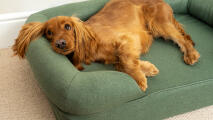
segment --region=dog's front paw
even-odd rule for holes
[[[84,70],[84,67],[81,65],[76,65],[75,67],[80,71]]]
[[[150,66],[148,70],[148,71],[145,72],[145,75],[149,77],[152,76],[156,76],[159,72],[158,68],[153,64],[150,64]]]
[[[186,64],[192,65],[197,62],[198,62],[199,57],[200,59],[200,55],[194,48],[194,50],[185,54],[184,55],[184,60]]]
[[[141,90],[145,92],[148,87],[148,85],[146,84],[142,84],[138,86],[142,89]]]
[[[151,76],[156,76],[159,72],[158,68],[153,64],[147,61],[141,61],[141,68],[143,72],[144,72],[146,76],[150,77]]]

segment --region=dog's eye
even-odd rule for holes
[[[49,30],[48,29],[47,33],[50,37],[53,33]]]
[[[65,24],[64,28],[67,30],[70,30],[71,28],[72,27],[68,24]]]

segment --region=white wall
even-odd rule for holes
[[[72,2],[76,2],[81,1],[83,0],[0,0],[0,14],[3,13],[19,12],[28,11],[32,11],[39,10],[47,8],[54,6],[56,6],[67,3]]]
[[[84,1],[86,0],[0,0],[0,48],[6,48],[12,46],[16,37],[17,37],[18,33],[25,21],[27,17],[31,14],[40,10],[41,10],[52,7],[62,5],[67,3]]]

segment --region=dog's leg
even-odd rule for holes
[[[144,73],[142,72],[140,64],[140,60],[138,59],[133,59],[124,57],[126,56],[122,57],[122,56],[119,58],[120,60],[119,64],[115,64],[117,70],[123,72],[127,73],[129,75],[135,79],[135,80],[139,86],[143,91],[147,91],[146,90],[148,86],[147,83],[147,79]]]
[[[183,35],[184,39],[190,43],[194,46],[195,46],[195,44],[191,38],[190,35],[187,34],[184,29],[182,25],[178,22],[177,22],[175,18],[174,17],[172,22],[176,28],[176,30],[177,28],[179,32]]]
[[[197,62],[200,56],[200,55],[194,47],[194,45],[192,41],[193,40],[185,39],[188,37],[184,38],[184,37],[180,32],[173,24],[169,23],[168,23],[164,25],[163,24],[163,29],[164,33],[161,35],[166,39],[170,39],[174,41],[176,43],[177,43],[181,50],[184,54],[184,60],[186,64],[192,65]]]
[[[154,36],[156,37],[160,36],[164,38],[165,39],[169,40],[173,40],[179,46],[181,51],[184,53],[184,57],[183,57],[186,64],[192,65],[197,62],[200,56],[200,55],[194,47],[194,43],[193,42],[190,38],[190,36],[185,33],[184,30],[179,28],[180,29],[176,28],[181,26],[175,26],[175,24],[169,21],[165,21],[160,23],[156,22],[150,26],[152,30],[151,30]]]
[[[136,49],[135,47],[136,47],[134,43],[130,42],[129,43],[125,42],[123,42],[132,38],[125,37],[125,40],[124,38],[118,47],[117,45],[118,57],[118,61],[115,65],[116,69],[119,71],[124,72],[131,76],[136,81],[140,88],[144,91],[146,90],[148,86],[147,85],[147,79],[144,73],[141,69],[141,66],[139,58],[140,58],[140,49]]]
[[[156,66],[148,61],[140,61],[141,70],[145,73],[146,77],[147,75],[148,77],[157,75],[159,72],[160,71],[156,68],[158,67],[154,67]]]
[[[184,39],[186,44],[186,46],[188,49],[187,48],[187,52],[188,53],[184,54],[184,60],[186,63],[191,65],[198,61],[198,60],[200,56],[200,55],[194,48],[195,44],[191,38],[190,35],[187,34],[184,30],[181,24],[176,21],[177,20],[173,18],[173,23],[177,30],[180,32]]]
[[[147,27],[154,37],[162,37],[165,39],[173,40],[176,44],[177,43],[181,50],[184,54],[184,60],[186,64],[192,65],[196,62],[197,62],[200,56],[200,55],[194,47],[194,44],[189,35],[186,34],[184,30],[178,22],[174,19],[173,14],[172,8],[167,4],[166,4],[160,3],[162,4],[157,4],[155,5],[157,6],[153,7],[146,6],[144,9],[147,14],[146,15],[146,21],[148,26]],[[148,13],[152,13],[153,14],[148,14]]]

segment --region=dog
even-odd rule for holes
[[[160,72],[151,62],[140,60],[140,55],[148,52],[154,38],[161,37],[167,40],[171,40],[179,46],[181,51],[183,54],[183,58],[186,64],[192,65],[198,61],[200,55],[194,47],[194,43],[189,35],[184,30],[181,24],[178,23],[174,17],[172,8],[162,0],[110,0],[102,9],[86,21],[82,21],[78,18],[73,16],[70,17],[66,16],[59,16],[52,18],[44,23],[36,22],[27,23],[22,28],[12,48],[13,48],[14,54],[24,58],[26,50],[31,41],[36,39],[39,36],[44,35],[49,41],[54,51],[64,55],[73,54],[72,61],[73,65],[79,70],[83,70],[81,63],[89,64],[92,62],[100,61],[106,64],[113,64],[117,71],[126,73],[132,77],[143,91],[146,91],[147,87],[147,76],[155,76]]]

